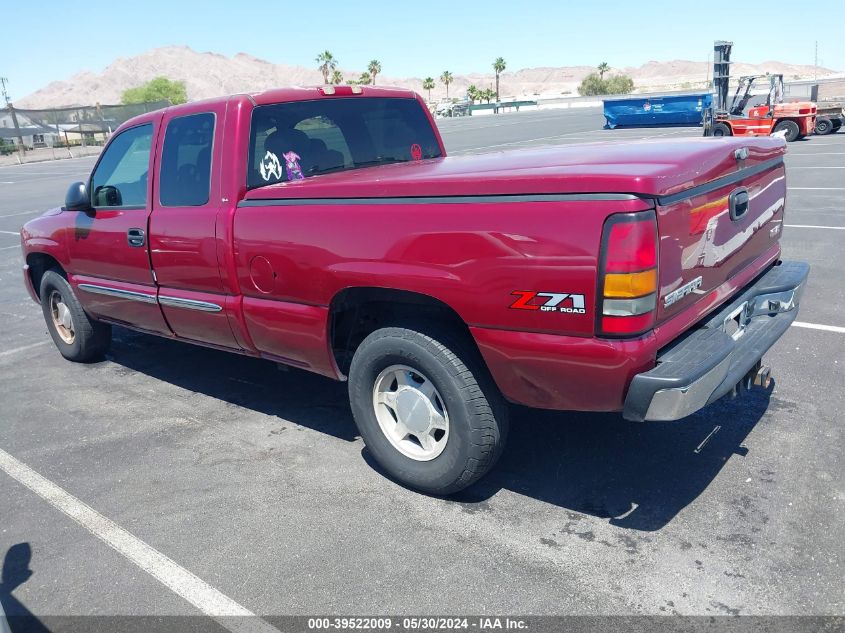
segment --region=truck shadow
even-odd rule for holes
[[[112,351],[106,357],[119,365],[194,392],[204,394],[227,403],[286,420],[350,442],[359,436],[350,412],[345,384],[302,370],[277,366],[274,362],[211,349],[135,332],[115,327]]]
[[[739,400],[724,399],[681,421],[672,423],[631,423],[616,414],[562,413],[512,406],[509,443],[497,467],[481,481],[449,499],[473,511],[503,488],[572,511],[608,519],[612,525],[649,532],[663,527],[707,488],[730,457],[748,453],[742,442],[766,412],[773,388],[748,392]],[[278,371],[272,362],[226,353],[115,328],[115,343],[109,359],[124,367],[213,398],[285,420],[351,442],[359,437],[349,409],[345,384],[299,370]],[[363,448],[363,456],[374,469],[384,474]]]
[[[511,432],[506,450],[498,466],[490,475],[453,498],[470,506],[482,504],[500,489],[505,489],[574,511],[606,519],[613,525],[643,531],[660,530],[706,489],[731,457],[747,455],[748,449],[742,444],[768,408],[773,386],[749,392],[736,400],[726,398],[681,421],[669,423],[632,423],[615,414],[585,414],[542,411],[513,407],[511,411]]]

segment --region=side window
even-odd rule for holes
[[[153,128],[152,124],[145,124],[124,131],[114,138],[106,149],[96,168],[91,181],[93,207],[110,207],[145,206],[146,200],[149,160],[152,142]]]
[[[200,206],[208,203],[210,192],[211,161],[215,119],[214,113],[202,113],[172,119],[167,126],[163,147],[159,182],[160,200],[161,206]]]

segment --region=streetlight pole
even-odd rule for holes
[[[19,143],[19,151],[23,157],[26,151],[14,107],[9,98],[6,86],[8,82],[8,79],[4,77],[0,77],[0,86],[2,86],[2,94],[5,101],[6,105],[10,112],[13,124]]]

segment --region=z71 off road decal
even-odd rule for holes
[[[513,309],[530,310],[537,310],[547,312],[557,312],[577,314],[586,314],[585,299],[583,294],[559,293],[528,291],[513,291],[512,295],[518,297],[509,307]]]

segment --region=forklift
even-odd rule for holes
[[[714,67],[713,82],[714,96],[712,110],[705,118],[705,136],[765,136],[775,133],[782,133],[786,141],[791,142],[814,133],[817,105],[811,102],[783,103],[784,88],[783,75],[758,75],[741,77],[736,91],[729,103],[730,57],[733,42],[717,41],[714,45]],[[768,82],[766,94],[755,94],[755,82],[759,88],[762,81]]]

